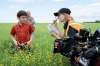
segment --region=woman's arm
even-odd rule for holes
[[[51,36],[57,39],[58,39],[62,36],[60,36],[60,32],[59,28],[57,24],[57,20],[54,20],[53,23],[49,24],[48,28],[50,32]]]

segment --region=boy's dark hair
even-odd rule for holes
[[[17,14],[18,19],[20,16],[28,16],[26,11],[22,10],[20,10]]]

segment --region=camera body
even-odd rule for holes
[[[96,65],[93,65],[95,63],[92,63],[96,60],[94,59],[97,59],[99,55],[100,58],[100,29],[97,30],[93,33],[95,34],[91,34],[87,29],[81,29],[80,33],[77,35],[76,35],[72,38],[58,39],[55,40],[54,45],[54,53],[61,53],[61,55],[71,58],[71,60],[69,61],[73,62],[77,61],[75,59],[75,57],[79,57],[82,58],[80,57],[84,58],[90,62],[86,64],[89,64],[86,66],[88,66],[92,64],[92,65],[94,66]],[[87,46],[87,48],[83,48],[86,46]],[[81,65],[82,63],[79,61],[79,62]],[[83,63],[84,61],[83,59],[83,61],[81,60]],[[90,60],[93,60],[93,62],[92,61]],[[85,66],[87,65],[82,65]]]

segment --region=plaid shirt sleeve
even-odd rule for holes
[[[16,30],[15,31],[15,26],[13,26],[10,33],[12,36],[15,36]]]

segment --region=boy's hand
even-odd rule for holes
[[[17,40],[15,45],[17,49],[18,47],[19,49],[20,44],[21,45]]]
[[[30,48],[32,48],[32,41],[28,41],[27,43],[27,47]]]
[[[15,45],[19,45],[19,42],[18,41],[14,41]]]
[[[16,48],[19,48],[19,44],[20,46],[19,42],[16,42],[15,44]]]
[[[29,45],[31,44],[31,41],[29,41],[24,44]]]

